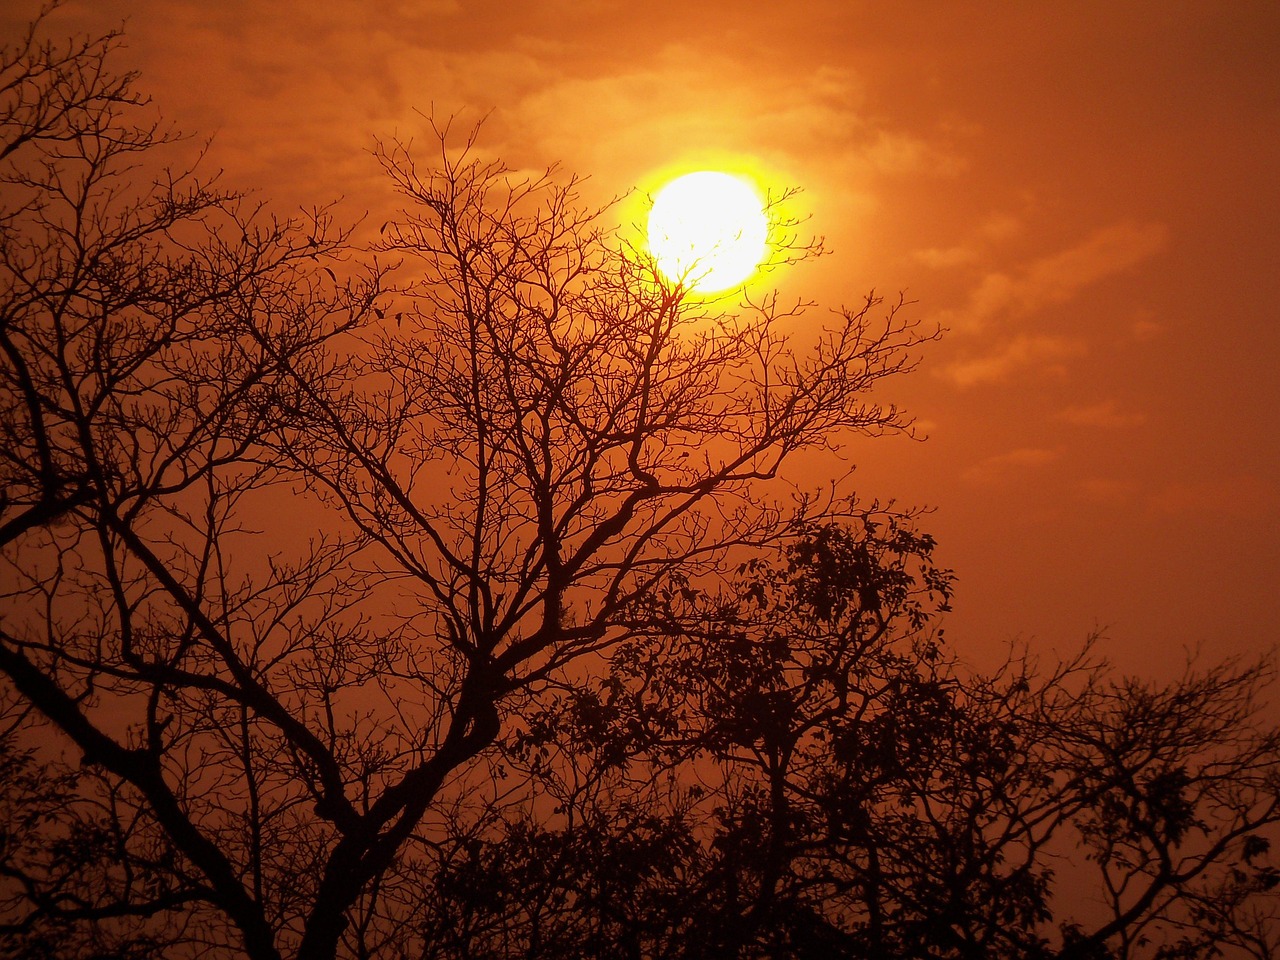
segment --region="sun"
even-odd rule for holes
[[[678,177],[659,189],[648,218],[648,241],[662,275],[700,293],[715,293],[735,287],[747,280],[763,260],[766,250],[768,223],[760,196],[746,180],[720,171],[699,171]]]

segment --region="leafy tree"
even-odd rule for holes
[[[984,678],[954,665],[934,624],[952,588],[910,515],[792,490],[778,480],[795,455],[910,426],[876,391],[932,334],[875,297],[833,315],[813,345],[789,332],[805,308],[697,298],[606,229],[607,211],[583,209],[572,178],[522,179],[441,135],[440,154],[425,168],[406,144],[383,144],[376,153],[404,200],[372,251],[357,251],[326,207],[284,220],[178,162],[187,148],[111,63],[116,36],[50,44],[35,28],[0,56],[0,643],[4,701],[0,932],[10,955],[448,956],[1089,956],[1140,951],[1142,937],[1190,957],[1227,943],[1266,944],[1259,894],[1274,884],[1263,831],[1275,818],[1275,734],[1256,720],[1261,669],[1220,667],[1167,688],[1114,680],[1082,659],[1039,678],[1026,662]],[[1068,922],[1051,896],[1065,837],[1083,843],[1109,900],[1105,920]],[[782,241],[777,263],[809,249]]]
[[[460,845],[424,908],[426,956],[509,957],[1187,957],[1271,955],[1278,872],[1265,858],[1276,821],[1280,738],[1258,697],[1272,676],[1269,663],[1194,667],[1167,687],[1114,675],[1088,651],[1044,671],[1024,653],[986,675],[964,668],[947,651],[934,619],[947,608],[952,576],[932,563],[933,542],[903,516],[871,507],[855,522],[801,526],[777,558],[753,560],[714,593],[685,589],[660,594],[646,617],[654,632],[617,648],[595,685],[568,687],[509,744],[510,755],[531,790],[488,830],[489,845]]]

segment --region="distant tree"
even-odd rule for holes
[[[440,135],[440,153],[424,168],[403,143],[376,152],[404,201],[372,251],[357,251],[326,208],[285,221],[163,156],[186,148],[111,64],[116,35],[54,45],[36,27],[0,56],[0,647],[4,724],[0,731],[0,945],[15,956],[481,957],[548,956],[1197,956],[1231,943],[1266,947],[1266,827],[1275,822],[1276,738],[1254,707],[1264,672],[1218,667],[1165,688],[1114,680],[1082,661],[1037,674],[1023,661],[987,678],[955,666],[935,627],[952,585],[911,516],[778,482],[795,455],[910,426],[876,389],[914,364],[914,349],[933,335],[875,297],[834,313],[808,346],[796,342],[802,305],[697,298],[606,229],[606,211],[583,209],[572,178],[523,178]],[[1068,918],[1053,895],[1075,838],[1099,874],[1106,916]],[[807,253],[784,236],[773,250],[778,263]]]

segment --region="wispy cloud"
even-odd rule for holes
[[[1006,380],[1016,372],[1032,368],[1060,375],[1065,373],[1065,361],[1082,356],[1086,353],[1085,343],[1081,339],[1047,335],[1019,335],[1000,345],[990,353],[962,358],[942,368],[941,375],[963,387]]]
[[[1058,253],[1039,259],[1017,271],[994,271],[986,274],[974,289],[964,307],[946,312],[939,318],[943,325],[961,332],[979,332],[998,319],[1023,317],[1049,306],[1069,301],[1082,289],[1106,277],[1123,272],[1158,253],[1167,243],[1169,230],[1162,224],[1125,221],[1098,230],[1080,243]]]
[[[1057,419],[1076,426],[1116,429],[1137,427],[1146,422],[1146,414],[1140,411],[1127,411],[1119,409],[1114,401],[1106,400],[1098,403],[1083,405],[1075,405],[1068,407],[1057,414]]]
[[[993,212],[980,225],[968,241],[950,246],[924,248],[913,251],[912,256],[916,261],[932,269],[948,269],[962,266],[980,260],[991,243],[1005,240],[1021,232],[1024,226],[1020,218],[1004,212]]]
[[[1091,502],[1099,504],[1122,504],[1132,499],[1139,487],[1135,480],[1106,477],[1093,477],[1081,481],[1079,489],[1082,497]]]
[[[1139,310],[1130,323],[1130,332],[1134,340],[1138,342],[1148,342],[1159,336],[1164,330],[1163,325],[1156,320],[1154,312],[1147,309]]]
[[[927,248],[914,251],[912,255],[915,260],[932,269],[944,269],[961,265],[975,261],[979,256],[979,250],[972,246],[958,245],[953,247],[941,248]]]
[[[1238,474],[1236,475],[1171,481],[1153,493],[1150,499],[1150,506],[1155,512],[1163,514],[1215,514],[1220,513],[1257,518],[1273,517],[1278,513],[1274,487],[1254,474]]]
[[[961,479],[974,484],[985,485],[1002,483],[1028,471],[1042,467],[1059,459],[1060,451],[1043,448],[1020,448],[1005,453],[987,458],[975,464],[961,473]]]

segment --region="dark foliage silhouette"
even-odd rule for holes
[[[1276,738],[1256,697],[1271,677],[1265,664],[1194,668],[1166,687],[1114,676],[1086,650],[1072,661],[1042,667],[1024,654],[985,674],[963,668],[948,653],[932,621],[946,606],[951,576],[931,564],[933,544],[900,515],[869,509],[855,522],[806,526],[773,559],[749,563],[713,596],[694,589],[665,594],[647,616],[654,634],[618,648],[596,686],[569,690],[511,742],[512,763],[534,789],[486,829],[499,839],[484,846],[459,844],[426,914],[431,956],[1021,957],[1210,956],[1232,944],[1256,956],[1270,956],[1276,870],[1266,863],[1266,831],[1275,824]]]

